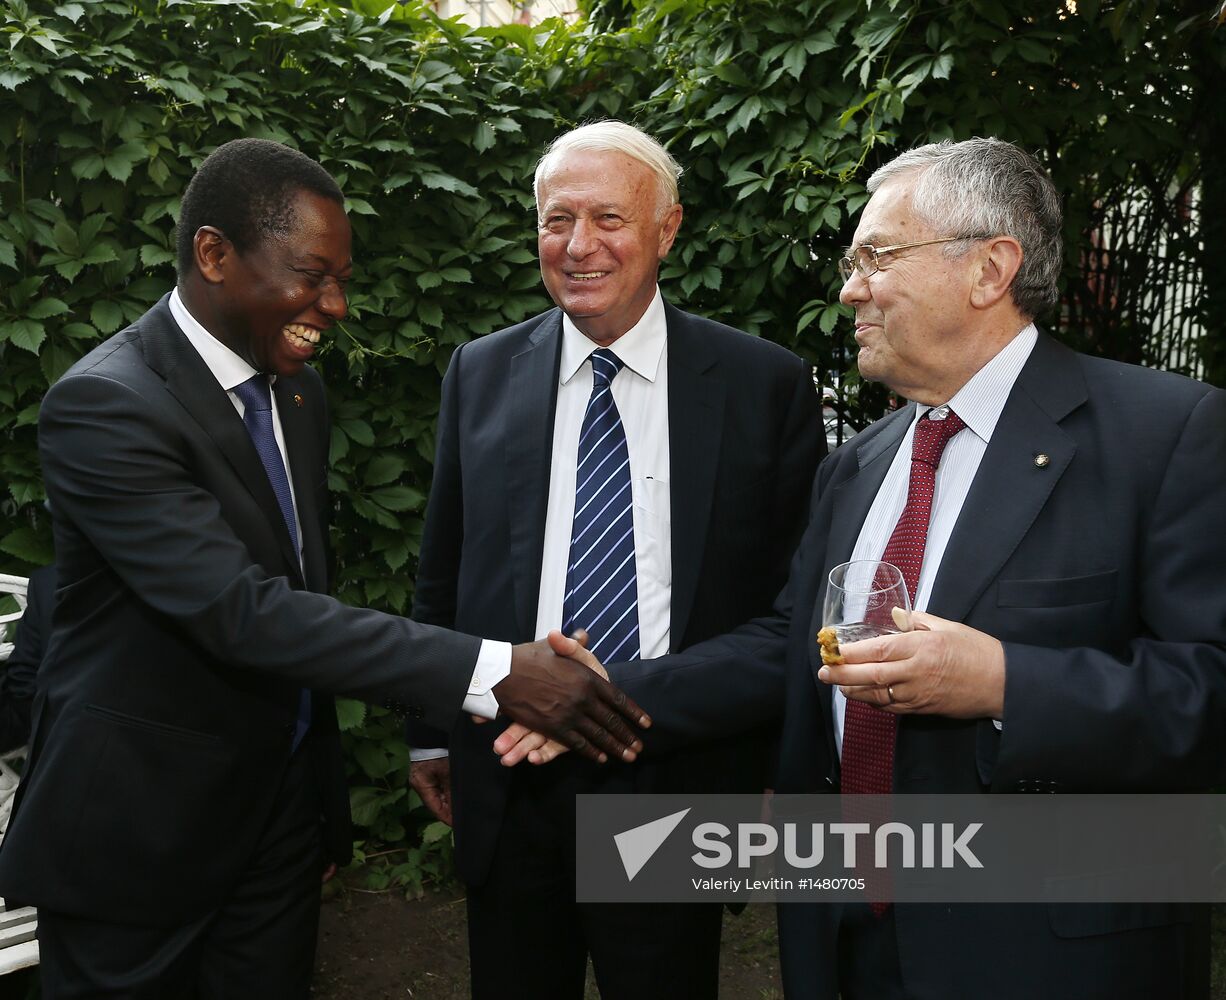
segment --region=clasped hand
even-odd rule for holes
[[[917,612],[912,615],[913,631],[880,636],[839,645],[845,664],[822,666],[818,674],[819,680],[838,687],[847,698],[865,702],[896,714],[935,714],[955,718],[1003,718],[1005,678],[1004,646],[994,637],[960,623]]]
[[[548,763],[572,748],[516,720],[493,743],[494,752],[500,755],[502,764],[512,766],[526,759],[533,764]],[[607,682],[608,676],[607,672],[594,655],[586,649],[587,635],[580,629],[573,638],[564,636],[560,631],[554,630],[549,633],[546,641],[556,655],[577,660]],[[642,744],[636,741],[635,752],[621,755],[623,760],[633,761]]]
[[[511,674],[493,688],[502,712],[516,721],[497,741],[509,747],[508,733],[517,733],[513,740],[530,735],[537,737],[518,759],[533,749],[551,753],[547,760],[569,748],[603,764],[611,755],[628,762],[635,760],[643,745],[629,726],[650,727],[650,717],[626,695],[607,681],[607,672],[582,643],[553,630],[545,640],[513,646]]]

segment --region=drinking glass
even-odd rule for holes
[[[840,644],[887,634],[911,631],[911,609],[908,591],[901,570],[891,563],[872,560],[855,560],[838,565],[831,570],[823,604],[822,625],[834,629]]]

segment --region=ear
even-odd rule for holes
[[[224,266],[226,257],[234,251],[234,247],[220,230],[211,226],[205,226],[198,229],[193,239],[194,260],[197,271],[206,283],[213,284],[221,284],[224,280]]]
[[[1022,262],[1023,253],[1019,243],[1011,237],[1001,236],[992,238],[985,248],[980,249],[979,265],[971,291],[971,304],[978,309],[990,309],[1009,295],[1009,290]]]
[[[682,220],[683,210],[681,204],[673,204],[665,213],[660,225],[660,233],[658,245],[658,259],[662,260],[666,258],[675,240]]]

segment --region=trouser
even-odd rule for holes
[[[222,905],[189,923],[170,927],[126,925],[39,910],[38,932],[43,1000],[248,1000],[301,1000],[308,995],[314,960],[323,866],[319,797],[305,744],[292,756],[267,823],[248,864]]]
[[[517,773],[488,880],[468,890],[468,916],[473,1000],[582,1000],[589,954],[602,1000],[715,1000],[718,994],[719,954],[722,908],[718,903],[672,904],[577,904],[575,900],[575,787],[542,768]]]

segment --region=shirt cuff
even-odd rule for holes
[[[496,718],[500,707],[492,689],[510,674],[512,653],[510,643],[486,639],[482,641],[474,672],[462,707],[464,712],[488,719]]]
[[[410,758],[411,762],[419,762],[442,758],[446,758],[449,754],[448,748],[410,748]]]

